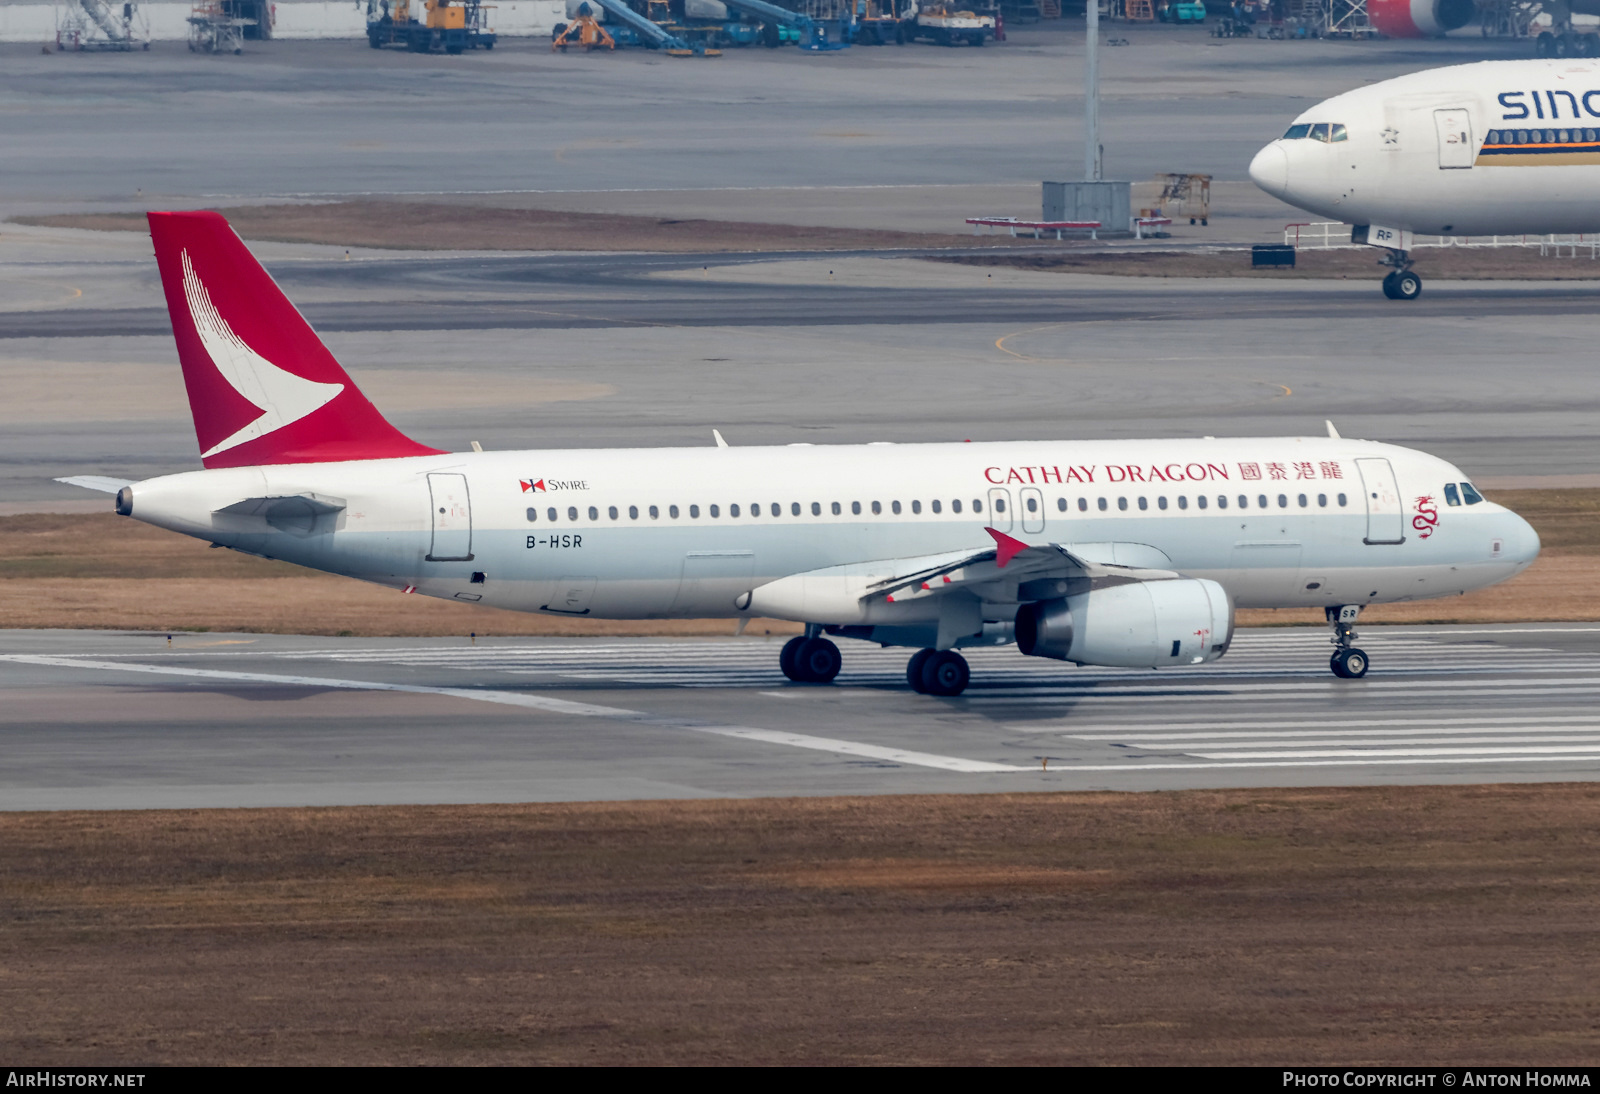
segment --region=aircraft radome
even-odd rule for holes
[[[781,669],[793,681],[827,683],[841,668],[837,637],[912,648],[907,681],[921,693],[957,695],[969,682],[961,647],[1015,643],[1024,654],[1090,665],[1164,668],[1212,661],[1228,651],[1236,606],[1323,608],[1333,631],[1332,671],[1349,678],[1368,671],[1352,627],[1362,605],[1456,595],[1502,581],[1530,565],[1540,546],[1530,525],[1480,494],[1457,467],[1420,451],[1337,436],[1207,439],[444,452],[406,438],[380,415],[219,215],[186,211],[149,217],[204,469],[128,483],[91,477],[63,480],[116,492],[116,512],[219,545],[430,596],[524,611],[612,619],[773,616],[806,625],[781,651]]]
[[[1416,233],[1461,237],[1600,232],[1600,61],[1486,61],[1424,71],[1381,82],[1325,100],[1298,116],[1281,137],[1262,148],[1248,167],[1259,188],[1301,209],[1353,225],[1352,241],[1383,248],[1391,271],[1382,282],[1385,294],[1394,299],[1415,299],[1423,282],[1413,269],[1412,245]]]

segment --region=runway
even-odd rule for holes
[[[906,652],[844,643],[845,669],[832,687],[789,684],[776,669],[777,640],[337,640],[272,636],[176,636],[58,632],[9,632],[0,646],[0,809],[118,808],[524,801],[947,792],[1587,780],[1600,773],[1600,625],[1371,628],[1362,641],[1375,666],[1365,681],[1339,681],[1327,673],[1327,636],[1303,629],[1242,631],[1217,665],[1158,673],[1080,668],[1024,658],[1011,648],[972,651],[973,686],[955,701],[915,695],[902,682]]]

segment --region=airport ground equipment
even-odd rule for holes
[[[106,0],[76,0],[76,2],[58,5],[56,9],[56,46],[59,51],[131,51],[136,47],[149,50],[149,31],[147,18],[140,14],[138,2],[111,3]]]
[[[615,48],[615,40],[597,22],[589,5],[585,3],[580,6],[573,22],[557,27],[552,42],[552,50],[566,51],[569,45],[577,45],[587,51],[602,47],[609,50]]]
[[[849,18],[838,20],[816,19],[806,14],[790,10],[762,0],[723,0],[726,7],[754,16],[763,22],[762,41],[768,48],[776,48],[788,37],[798,35],[798,44],[801,49],[812,51],[829,51],[847,48],[852,40],[852,22]]]
[[[187,21],[189,25],[188,46],[191,52],[242,54],[246,28],[257,26],[257,20],[238,16],[219,0],[194,4]]]
[[[650,48],[662,49],[672,56],[718,55],[717,50],[707,49],[703,41],[692,42],[636,12],[623,0],[613,0],[599,5],[605,13],[608,21],[613,20],[632,30],[642,44]]]
[[[1097,239],[1097,232],[1103,225],[1098,221],[1027,221],[1012,217],[982,217],[978,218],[966,218],[966,223],[975,226],[974,234],[980,234],[975,230],[979,227],[990,228],[1008,228],[1011,236],[1016,239],[1018,229],[1028,229],[1033,231],[1035,238],[1043,238],[1042,232],[1054,231],[1056,240],[1062,240],[1064,231],[1088,231],[1091,239]]]
[[[1157,17],[1160,21],[1178,24],[1192,23],[1199,24],[1206,22],[1206,6],[1197,0],[1176,0],[1174,2],[1166,4],[1157,9]]]
[[[420,0],[367,0],[367,36],[371,48],[397,47],[418,53],[437,52],[459,54],[468,49],[494,49],[498,36],[485,26],[485,12],[488,6],[476,0]]]
[[[1155,181],[1162,187],[1156,204],[1164,214],[1180,216],[1187,215],[1191,224],[1208,225],[1210,187],[1212,176],[1208,174],[1176,173],[1156,175]],[[1174,213],[1172,205],[1181,206],[1181,211]]]
[[[956,11],[941,5],[918,10],[915,18],[906,24],[908,39],[926,39],[940,45],[953,46],[964,44],[981,46],[995,35],[996,22],[994,17],[965,10]]]

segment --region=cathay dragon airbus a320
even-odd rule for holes
[[[918,692],[955,696],[969,681],[961,647],[1015,643],[1023,654],[1091,665],[1162,668],[1213,661],[1229,649],[1235,606],[1323,608],[1334,631],[1333,672],[1359,678],[1368,668],[1352,627],[1362,605],[1454,595],[1509,579],[1537,556],[1538,536],[1518,515],[1482,498],[1459,469],[1421,451],[1330,437],[581,450],[446,453],[409,440],[380,415],[218,214],[150,213],[150,224],[205,469],[134,482],[66,479],[117,491],[118,513],[220,545],[430,596],[529,612],[616,619],[769,616],[806,625],[781,651],[781,669],[793,681],[827,683],[841,668],[833,636],[913,648],[907,680]]]

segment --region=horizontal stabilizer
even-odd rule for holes
[[[85,475],[60,477],[53,480],[61,483],[113,494],[118,493],[122,488],[133,485],[131,481],[102,476]]]

